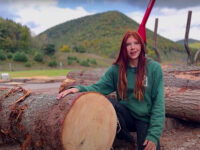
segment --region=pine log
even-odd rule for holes
[[[166,87],[165,90],[165,99],[166,115],[170,117],[173,117],[188,121],[192,121],[200,123],[200,91],[199,89],[195,90],[185,88],[179,89],[181,88],[171,87]]]
[[[200,89],[200,67],[196,67],[192,66],[193,67],[189,67],[177,68],[164,70],[164,83],[166,87],[176,87],[181,88],[185,87],[189,89]]]
[[[163,69],[164,75],[164,80],[165,86],[170,86],[182,88],[185,87],[192,89],[200,89],[200,67],[196,66],[178,66],[176,67]],[[96,69],[92,70],[78,71],[79,70],[69,72],[66,77],[66,79],[74,80],[78,83],[87,85],[97,82],[106,70],[104,69]]]
[[[1,90],[0,99],[0,137],[4,143],[8,143],[12,141],[19,143],[22,150],[36,149],[39,150],[56,150],[54,149],[63,150],[78,150],[76,149],[84,150],[93,149],[106,150],[110,149],[114,140],[116,132],[117,118],[112,104],[101,94],[93,92],[71,94],[58,101],[55,96],[49,95],[40,95],[32,94],[26,97],[23,96],[29,91],[27,91],[20,87],[10,90]]]
[[[183,120],[192,121],[200,123],[200,71],[200,67],[193,66],[189,66],[185,67],[181,66],[183,67],[180,67],[164,69],[164,77],[165,93],[166,115],[172,117],[178,118]],[[66,77],[68,77],[62,83],[59,89],[59,93],[60,92],[76,85],[89,85],[94,83],[98,81],[103,74],[105,70],[101,69],[103,70],[97,69],[99,70],[87,71],[73,71],[68,73]],[[116,98],[115,92],[111,94],[106,97],[110,98],[108,97]]]

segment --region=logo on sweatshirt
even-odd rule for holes
[[[143,83],[144,87],[147,87],[148,85],[148,79],[146,75],[145,75]]]

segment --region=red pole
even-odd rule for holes
[[[155,0],[150,0],[147,8],[145,14],[141,23],[139,27],[138,32],[141,36],[145,43],[146,43],[146,33],[145,26],[149,16],[151,12],[153,6],[155,2]]]

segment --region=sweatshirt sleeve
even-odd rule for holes
[[[114,68],[112,65],[103,75],[100,79],[99,81],[98,81],[94,84],[87,86],[80,85],[74,86],[79,89],[80,93],[81,92],[93,91],[98,92],[104,95],[107,95],[113,92],[114,90],[115,92],[114,81],[114,74],[113,70]]]
[[[162,69],[160,65],[157,66],[159,67],[156,67],[154,78],[154,82],[153,87],[154,90],[152,92],[152,107],[150,117],[150,124],[147,135],[146,139],[149,140],[150,140],[156,144],[157,145],[159,139],[162,133],[164,125],[165,117],[165,110],[164,95],[164,91],[163,74]]]

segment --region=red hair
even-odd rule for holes
[[[128,61],[127,47],[126,44],[128,38],[132,36],[133,37],[141,44],[141,51],[139,56],[137,69],[136,74],[136,79],[134,91],[134,96],[140,101],[142,101],[144,97],[144,89],[145,91],[144,84],[144,78],[146,73],[146,69],[145,46],[144,42],[141,37],[137,31],[128,31],[124,36],[121,42],[121,44],[119,54],[116,60],[113,64],[119,64],[119,68],[118,87],[118,92],[120,99],[126,99],[127,83],[127,67],[129,62]]]

